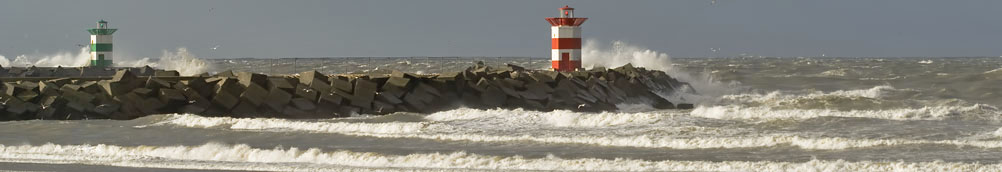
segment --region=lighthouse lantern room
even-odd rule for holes
[[[552,69],[555,71],[574,71],[577,69],[581,68],[581,49],[582,43],[580,26],[588,18],[579,18],[574,16],[574,8],[570,8],[568,5],[559,9],[560,12],[559,17],[551,17],[546,19],[551,25],[551,55]]]
[[[88,29],[91,35],[91,38],[89,46],[90,48],[90,57],[89,66],[96,67],[111,67],[113,63],[112,62],[112,51],[113,47],[112,40],[112,34],[118,29],[112,29],[108,28],[108,22],[101,20],[97,24],[97,28]]]

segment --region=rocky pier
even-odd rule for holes
[[[388,75],[327,75],[312,70],[289,76],[270,76],[254,73],[225,71],[213,75],[181,76],[175,71],[154,71],[127,69],[117,70],[112,77],[64,77],[60,78],[10,77],[3,78],[2,94],[0,94],[0,120],[28,120],[131,119],[155,114],[186,113],[207,116],[283,118],[323,118],[346,117],[355,114],[385,114],[397,112],[431,113],[460,107],[483,108],[519,108],[542,111],[565,110],[594,112],[617,110],[616,103],[646,103],[657,109],[692,108],[692,104],[676,104],[661,97],[656,93],[670,93],[679,88],[687,88],[686,83],[680,82],[661,71],[649,70],[628,65],[612,69],[598,68],[585,71],[565,72],[526,69],[512,65],[494,68],[479,63],[460,72],[426,75],[421,75],[394,71]]]

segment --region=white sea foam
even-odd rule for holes
[[[396,134],[417,133],[427,124],[418,122],[362,123],[336,122],[318,122],[296,121],[281,119],[253,118],[206,117],[191,115],[169,115],[167,120],[159,122],[152,125],[162,125],[167,124],[187,127],[208,128],[224,127],[236,130],[272,130],[276,129],[297,131],[318,132],[350,134],[356,133],[369,134]]]
[[[0,55],[0,67],[10,67],[10,60],[8,59],[6,59],[6,57],[2,55]]]
[[[749,107],[744,107],[737,105],[705,106],[700,106],[689,113],[693,116],[718,119],[739,119],[762,120],[787,119],[807,119],[821,117],[847,117],[870,118],[894,120],[940,120],[955,117],[963,117],[966,115],[979,115],[991,118],[995,115],[982,115],[985,114],[999,114],[999,111],[993,107],[986,105],[978,104],[970,106],[933,106],[917,108],[894,109],[884,110],[847,110],[849,111],[826,109],[776,109],[767,106]]]
[[[564,110],[558,110],[547,112],[532,111],[520,109],[509,110],[507,109],[494,109],[482,110],[465,108],[456,109],[433,113],[426,116],[425,119],[433,121],[443,121],[466,120],[482,118],[488,118],[509,123],[537,123],[547,125],[563,127],[604,127],[624,125],[635,125],[650,124],[666,118],[672,118],[671,113],[656,113],[651,111],[634,113],[605,112],[599,113],[583,113]]]
[[[50,55],[32,56],[24,55],[20,55],[16,57],[13,61],[10,61],[8,65],[4,65],[4,67],[8,66],[23,67],[33,66],[44,67],[54,67],[58,66],[69,67],[83,66],[88,64],[90,57],[90,53],[88,48],[81,48],[77,53],[67,52],[60,52]]]
[[[582,144],[606,146],[686,149],[735,148],[768,147],[780,145],[790,145],[805,149],[831,150],[880,146],[893,146],[923,144],[937,144],[967,146],[986,148],[1002,148],[1002,142],[992,141],[952,140],[916,140],[892,139],[813,138],[783,135],[698,137],[676,138],[659,135],[642,134],[638,135],[593,135],[583,134],[561,135],[537,135],[521,133],[491,133],[480,130],[457,132],[448,129],[455,127],[440,123],[412,122],[368,123],[320,122],[309,122],[280,119],[241,119],[222,117],[201,117],[193,115],[175,115],[175,117],[158,123],[179,126],[199,128],[215,128],[269,132],[287,131],[333,133],[357,136],[389,138],[411,138],[458,141],[491,142],[524,142]],[[671,128],[667,127],[658,127],[673,135],[678,132],[692,132],[692,130],[716,130],[712,128],[688,126]]]
[[[963,163],[953,162],[906,162],[896,161],[884,162],[862,161],[858,162],[819,160],[811,160],[807,162],[737,161],[712,162],[708,161],[651,161],[631,159],[598,159],[594,158],[566,159],[554,156],[539,158],[527,158],[519,156],[507,157],[474,154],[462,152],[446,153],[418,153],[406,155],[389,155],[376,153],[343,151],[325,151],[315,148],[304,149],[296,148],[286,148],[260,149],[241,144],[235,145],[209,143],[197,146],[140,146],[94,145],[59,145],[53,144],[37,145],[0,145],[0,161],[9,162],[52,163],[70,163],[132,167],[190,169],[291,171],[344,170],[343,168],[416,168],[449,169],[512,170],[566,170],[627,171],[998,171],[1002,168],[1000,164]]]

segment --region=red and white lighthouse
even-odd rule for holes
[[[554,71],[573,71],[581,67],[581,46],[582,48],[581,31],[580,26],[588,18],[578,18],[574,17],[574,8],[570,8],[568,5],[562,8],[559,8],[560,12],[559,17],[551,17],[546,19],[551,25],[551,48],[552,53],[551,55],[552,67]]]

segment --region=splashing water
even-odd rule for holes
[[[0,67],[6,67],[10,66],[10,62],[5,56],[1,55],[0,56]]]
[[[67,66],[83,66],[87,64],[90,57],[90,53],[88,48],[81,48],[77,55],[70,52],[59,52],[53,55],[43,56],[34,56],[22,55],[16,56],[12,62],[8,59],[4,58],[0,61],[0,65],[6,66],[21,67],[35,66],[44,67]]]
[[[179,48],[174,52],[164,50],[162,56],[155,61],[148,57],[143,58],[136,60],[125,58],[115,58],[115,65],[121,67],[136,67],[149,66],[166,70],[176,70],[183,75],[193,75],[205,72],[210,68],[210,64],[192,54],[185,48]],[[19,55],[12,61],[1,55],[0,56],[0,66],[27,67],[31,66],[48,67],[62,66],[67,67],[83,66],[87,65],[90,58],[90,53],[88,48],[81,48],[79,52],[75,54],[68,52],[60,52],[53,55],[41,56],[37,56]]]
[[[196,75],[208,71],[210,64],[190,53],[186,48],[179,48],[174,52],[164,50],[160,58],[154,62],[154,61],[149,58],[144,58],[134,61],[127,61],[117,64],[120,66],[139,67],[147,65],[157,68],[168,70],[177,70],[182,75]]]
[[[696,92],[685,92],[690,89],[682,88],[679,89],[680,93],[669,95],[661,95],[675,102],[692,102],[699,103],[713,101],[722,95],[733,94],[739,92],[739,83],[735,82],[725,83],[717,80],[712,77],[709,72],[704,72],[698,75],[694,75],[675,68],[668,54],[655,51],[626,43],[622,41],[613,41],[610,47],[604,47],[596,40],[587,40],[582,50],[582,64],[584,68],[603,67],[615,67],[624,65],[628,63],[635,66],[664,71],[673,77],[681,81],[689,83],[691,87]]]

